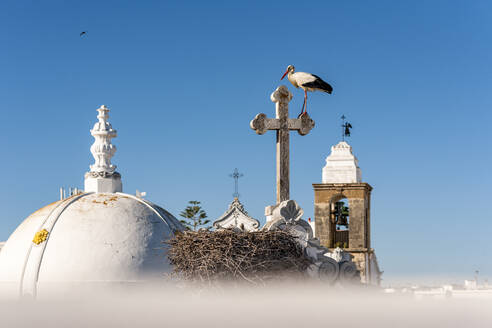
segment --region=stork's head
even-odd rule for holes
[[[293,73],[295,71],[295,67],[293,65],[289,65],[286,70],[281,79],[281,80],[289,73]]]

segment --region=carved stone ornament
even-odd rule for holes
[[[107,193],[122,192],[122,188],[121,175],[115,171],[116,165],[111,164],[111,159],[115,153],[116,147],[111,143],[111,139],[117,137],[117,131],[113,129],[111,125],[108,121],[109,115],[109,109],[103,105],[97,109],[98,113],[98,120],[90,131],[95,140],[90,149],[95,161],[94,165],[90,165],[90,171],[85,174],[84,185],[85,192]]]
[[[85,178],[91,177],[94,178],[108,178],[112,177],[117,178],[121,178],[121,177],[120,173],[116,172],[111,173],[102,171],[103,172],[98,172],[90,171],[92,172],[88,172],[85,174]]]
[[[271,101],[275,103],[288,103],[293,97],[292,93],[291,93],[285,85],[281,85],[273,92],[272,93],[270,97]]]
[[[113,173],[117,167],[111,163],[111,159],[114,155],[116,151],[116,147],[111,143],[111,139],[117,137],[117,131],[112,128],[111,124],[107,121],[109,116],[108,114],[110,110],[104,105],[97,109],[99,113],[97,117],[98,119],[90,133],[96,139],[90,149],[90,150],[95,160],[94,164],[89,166],[92,172],[102,172]]]
[[[356,266],[354,262],[348,261],[344,261],[340,263],[340,268],[339,279],[340,283],[345,284],[349,284],[354,283],[360,281],[360,276]]]
[[[288,231],[295,235],[304,246],[307,245],[307,241],[313,238],[313,231],[309,223],[301,219],[304,213],[303,209],[299,205],[294,199],[281,202],[280,204],[274,206],[272,210],[272,219],[268,222],[265,225],[262,229],[267,230],[271,230],[278,229]]]
[[[299,134],[301,135],[305,135],[309,133],[314,127],[315,126],[315,122],[310,117],[306,112],[305,114],[301,115],[299,119],[300,119],[300,123],[298,120],[296,123],[299,122],[299,127],[295,126],[294,129],[297,129]]]
[[[281,204],[281,206],[279,206],[280,210],[280,215],[288,222],[293,223],[291,222],[296,221],[300,220],[304,213],[303,210],[296,201],[292,200],[289,200],[284,203],[286,204]]]
[[[332,252],[331,252],[326,248],[309,242],[307,247],[305,249],[305,254],[315,262],[308,268],[308,274],[312,277],[317,277],[321,280],[333,283],[341,284],[344,285],[361,283],[360,274],[354,262],[352,262],[352,255],[339,248]]]
[[[250,122],[250,126],[257,134],[261,135],[265,133],[270,129],[268,128],[267,127],[267,119],[268,121],[266,114],[262,113],[260,113],[255,116],[255,118]]]
[[[277,229],[288,232],[294,236],[299,244],[303,249],[305,254],[313,263],[307,268],[307,274],[312,277],[329,283],[350,284],[360,282],[360,276],[355,264],[352,261],[352,255],[338,247],[332,251],[325,247],[321,246],[319,240],[314,238],[312,229],[308,222],[302,220],[303,210],[295,200],[287,200],[273,207],[272,212],[272,219],[265,224],[262,230],[272,230]]]
[[[261,135],[265,133],[269,130],[280,130],[280,123],[278,119],[273,119],[267,118],[267,115],[263,113],[258,113],[255,117],[250,123],[250,126],[257,134]],[[300,135],[306,135],[314,128],[315,124],[314,120],[311,119],[307,112],[296,119],[288,119],[287,126],[289,130],[297,130]]]
[[[307,272],[309,276],[313,278],[317,278],[325,282],[331,283],[335,283],[339,277],[340,269],[339,263],[332,259],[327,259],[315,262],[308,267]]]
[[[338,247],[331,252],[328,252],[323,255],[332,258],[338,262],[349,261],[351,261],[352,257],[353,256],[349,253],[344,251],[342,248]]]
[[[243,205],[238,198],[234,198],[233,202],[229,206],[228,210],[219,218],[212,224],[215,229],[221,229],[230,228],[243,231],[254,231],[258,230],[260,223],[259,221],[249,216]]]

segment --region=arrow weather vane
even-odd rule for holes
[[[237,168],[235,168],[233,173],[228,175],[233,178],[234,178],[235,182],[234,189],[233,197],[235,198],[239,198],[238,187],[238,180],[239,178],[244,176],[241,172],[240,174]]]
[[[352,129],[352,125],[348,122],[347,123],[345,115],[344,115],[341,116],[342,122],[342,126],[341,124],[342,130],[342,141],[345,141],[345,137],[350,137],[351,133],[350,129]]]

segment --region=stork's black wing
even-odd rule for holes
[[[315,80],[311,82],[305,83],[301,86],[303,86],[311,88],[315,88],[331,94],[333,90],[332,86],[324,81],[319,77],[313,74],[310,75],[312,75],[316,78]]]

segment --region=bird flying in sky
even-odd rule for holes
[[[304,91],[305,95],[303,104],[300,116],[307,112],[307,91],[311,92],[316,91],[322,91],[331,94],[333,90],[332,86],[324,81],[319,77],[313,74],[302,72],[295,72],[295,68],[293,65],[289,65],[286,70],[281,79],[281,80],[287,75],[290,82],[297,88],[301,87]]]
[[[87,31],[82,31],[79,36],[81,37],[87,34]]]

